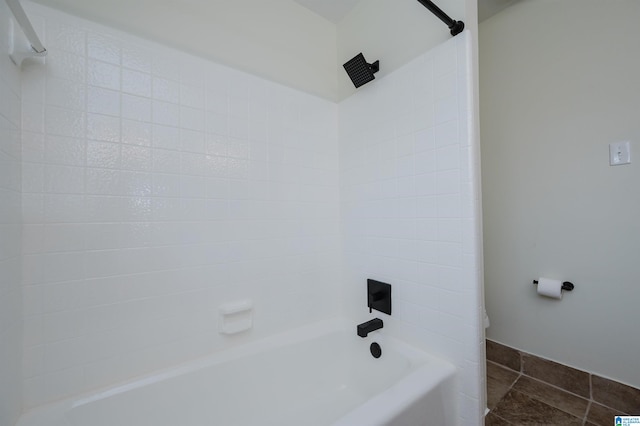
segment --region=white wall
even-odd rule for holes
[[[479,193],[476,183],[479,160],[477,140],[472,138],[471,59],[471,36],[466,32],[419,57],[385,77],[370,83],[340,104],[340,169],[344,270],[345,311],[358,323],[379,316],[389,331],[404,337],[432,353],[454,362],[460,372],[460,424],[479,424],[485,405],[482,375],[484,370],[484,335],[480,320],[482,310]],[[366,304],[366,278],[392,283],[393,312],[391,316],[379,312],[369,313]]]
[[[640,56],[638,52],[640,3],[634,0],[524,0],[480,24],[481,106],[486,286],[486,302],[491,321],[488,337],[514,347],[629,384],[640,388],[638,357],[640,343],[634,314],[640,295],[638,254],[640,250],[640,191]],[[559,301],[537,297],[530,280],[542,275],[573,281],[577,288]],[[633,160],[632,165],[609,167],[608,143],[631,140]]]
[[[291,0],[246,0],[241,2],[230,0],[192,0],[188,1],[168,0],[114,0],[107,2],[96,0],[34,0],[40,3],[53,7],[201,56],[334,101],[342,100],[355,92],[341,65],[362,50],[370,61],[381,59],[382,66],[377,78],[384,76],[451,37],[446,26],[416,0],[362,0],[337,26]],[[453,19],[464,21],[467,27],[475,31],[477,16],[475,0],[438,0],[437,5]]]
[[[337,100],[336,47],[336,34],[335,25],[291,0],[202,0],[135,0],[35,0],[43,4],[60,9],[179,49],[295,88],[333,100]]]
[[[46,66],[32,67],[23,75],[23,175],[25,331],[24,403],[28,407],[103,385],[234,344],[334,314],[338,308],[339,203],[338,196],[337,105],[327,101],[39,6],[28,8],[36,23],[44,21],[43,37],[49,51]],[[219,304],[246,297],[255,301],[255,329],[239,337],[225,338],[216,331]]]
[[[355,88],[342,67],[345,62],[362,51],[369,63],[380,60],[380,69],[375,78],[380,78],[401,67],[420,55],[451,38],[448,27],[416,0],[363,0],[337,26],[338,49],[337,53],[338,93],[341,100],[356,92]],[[472,28],[476,26],[477,14],[474,9],[465,4],[465,0],[438,0],[437,5],[453,19],[464,21],[466,26]]]
[[[19,70],[9,59],[10,12],[5,2],[0,2],[0,231],[0,425],[13,425],[21,411],[21,407],[22,323],[21,266],[20,258],[21,250],[21,176],[20,127],[21,123],[20,106],[21,99]]]

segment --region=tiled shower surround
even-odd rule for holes
[[[45,64],[26,67],[22,76],[22,169],[24,338],[24,403],[27,408],[104,385],[232,345],[337,314],[366,320],[366,277],[393,283],[394,313],[384,318],[386,329],[456,364],[459,370],[460,424],[472,424],[482,418],[484,377],[480,284],[479,201],[477,155],[469,132],[468,34],[463,34],[366,87],[339,105],[149,42],[39,6],[26,5],[50,52]],[[217,332],[218,305],[247,297],[255,302],[254,330],[227,338]]]
[[[255,303],[255,325],[250,337],[259,337],[335,313],[339,305],[339,226],[337,135],[337,105],[234,70],[39,7],[31,7],[31,14],[49,50],[45,66],[26,67],[22,82],[23,91],[24,339],[24,400],[27,408],[187,359],[242,341],[249,335],[229,338],[218,333],[218,305],[247,297]]]
[[[469,120],[470,96],[468,92],[469,34],[464,32],[373,84],[363,87],[359,93],[340,104],[340,149],[342,222],[344,254],[344,287],[348,310],[362,315],[363,320],[371,317],[363,302],[362,283],[368,278],[394,283],[392,317],[377,313],[385,322],[385,327],[455,364],[460,372],[460,424],[474,424],[483,414],[482,390],[484,338],[480,317],[482,303],[480,292],[481,272],[479,213],[477,151],[470,135],[472,124]]]
[[[21,111],[20,74],[7,55],[0,55],[0,425],[13,425],[20,414],[21,405],[22,325],[21,272],[21,238],[20,234],[21,214],[20,192],[21,188],[21,156],[20,133]],[[4,52],[8,51],[9,20],[3,17],[9,16],[9,10],[5,2],[0,2],[0,49]]]

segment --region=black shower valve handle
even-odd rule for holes
[[[367,306],[372,314],[374,310],[391,315],[392,307],[391,288],[390,284],[371,279],[367,279]]]
[[[372,304],[373,306],[373,302],[377,302],[385,298],[385,292],[381,290],[379,291],[374,292],[370,294],[369,295],[369,306],[370,308]]]
[[[384,299],[385,295],[386,294],[382,291],[379,291],[369,294],[369,298],[368,305],[370,312],[371,314],[372,312],[372,308],[373,302],[379,301]]]

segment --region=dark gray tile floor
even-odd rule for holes
[[[609,426],[613,424],[614,415],[624,415],[624,413],[600,404],[590,399],[564,390],[558,387],[528,376],[519,371],[515,371],[493,362],[487,360],[487,392],[489,413],[485,418],[485,426],[524,426],[528,425],[593,426]]]
[[[515,349],[494,341],[486,340],[487,366],[487,404],[490,411],[485,420],[485,425],[513,425],[517,426],[536,425],[568,425],[609,426],[613,424],[615,415],[640,415],[640,389],[636,388]]]

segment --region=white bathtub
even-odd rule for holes
[[[364,339],[356,336],[355,323],[333,320],[318,323],[232,349],[102,391],[40,407],[24,414],[16,426],[232,426],[237,425],[310,426],[314,425],[355,426],[391,425],[396,426],[438,426],[455,424],[457,418],[454,388],[455,367],[385,335],[385,330],[374,332]],[[370,353],[369,346],[374,340],[382,346],[382,356],[376,360]]]

